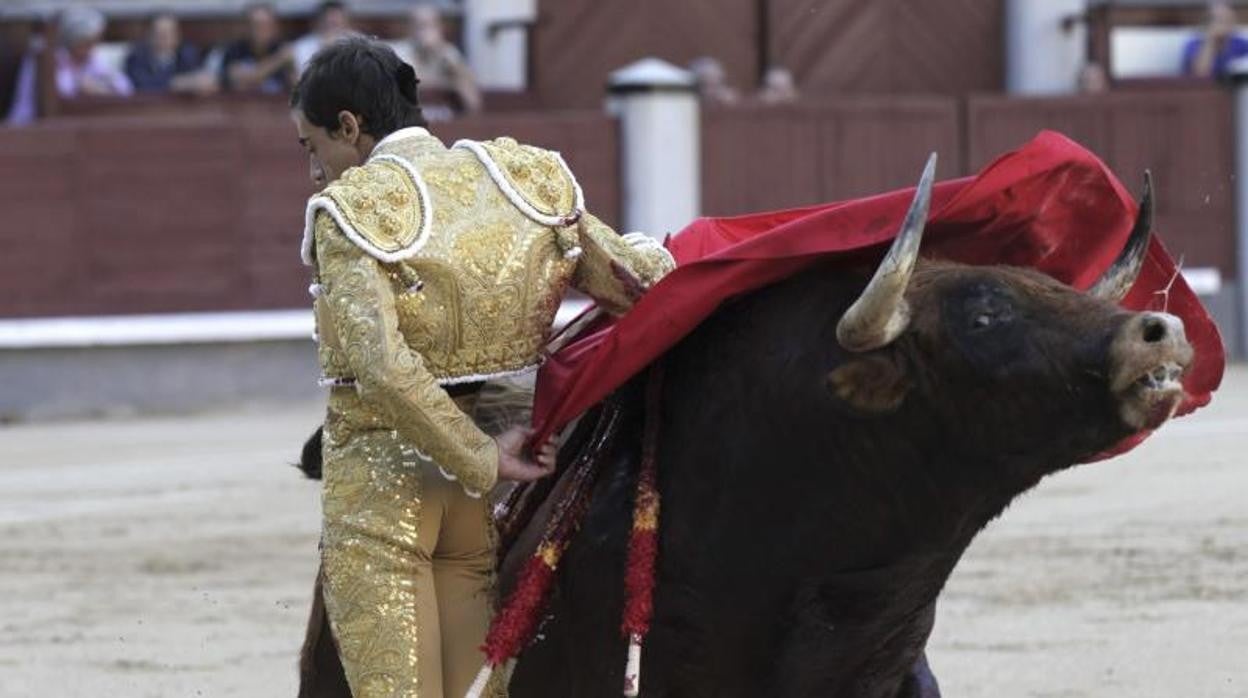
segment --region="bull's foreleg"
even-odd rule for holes
[[[903,683],[902,689],[897,698],[941,698],[940,690],[936,679],[929,665],[924,651],[914,665],[909,675]]]
[[[925,646],[934,621],[935,603],[930,604],[904,618],[845,621],[852,596],[844,597],[834,589],[816,588],[799,595],[778,659],[773,695],[785,698],[824,696],[828,698],[940,698],[939,690],[925,658]]]
[[[318,569],[306,633],[300,657],[300,686],[298,698],[351,698],[351,694],[332,634],[322,596],[323,570]]]

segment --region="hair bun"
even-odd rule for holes
[[[413,104],[418,104],[417,91],[417,86],[419,81],[412,66],[402,61],[395,71],[395,76],[400,94],[409,102]]]

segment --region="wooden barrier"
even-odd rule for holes
[[[283,107],[267,111],[257,108],[230,115],[214,113],[53,120],[24,130],[0,130],[0,253],[0,317],[147,313],[299,307],[307,305],[308,274],[297,257],[305,200],[312,192],[306,161]],[[461,137],[485,138],[505,134],[562,151],[582,182],[590,207],[607,221],[619,220],[618,149],[615,122],[597,111],[476,118],[435,128],[447,143]]]
[[[1157,208],[1156,229],[1172,253],[1183,258],[1187,267],[1216,267],[1228,278],[1235,273],[1234,221],[1235,217],[1233,105],[1229,94],[1222,89],[1118,92],[1093,96],[1033,99],[980,96],[967,100],[967,163],[972,170],[981,167],[1003,152],[1014,148],[1042,129],[1057,129],[1102,157],[1130,189],[1138,190],[1143,170],[1150,168],[1155,178]]]
[[[49,121],[28,129],[0,132],[0,317],[239,310],[306,306],[307,273],[297,256],[304,201],[312,190],[283,102],[251,101],[167,103],[144,116],[116,112]],[[1169,247],[1191,267],[1217,267],[1227,278],[1235,273],[1232,103],[1224,91],[1184,89],[1047,99],[905,97],[849,98],[830,103],[706,110],[702,120],[702,210],[709,215],[728,215],[845,199],[913,185],[928,151],[940,153],[942,178],[968,174],[1047,128],[1062,131],[1103,157],[1130,187],[1145,167],[1153,170],[1158,186],[1158,230]],[[571,112],[498,114],[434,125],[444,141],[505,135],[562,151],[582,182],[591,211],[617,225],[621,207],[619,136],[615,120],[597,110]]]
[[[746,106],[705,111],[703,119],[703,211],[708,215],[734,215],[754,211],[799,206],[866,195],[913,185],[929,152],[939,152],[941,177],[963,174],[958,103],[954,98],[857,98],[823,104],[804,104],[780,107]]]

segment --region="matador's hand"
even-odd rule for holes
[[[495,438],[499,452],[498,479],[522,482],[533,481],[552,474],[555,469],[557,450],[553,437],[538,448],[535,460],[530,460],[523,455],[524,445],[533,433],[531,429],[516,426],[509,429]]]

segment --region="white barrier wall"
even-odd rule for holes
[[[665,61],[649,57],[614,72],[608,81],[613,108],[620,118],[621,140],[623,220],[622,231],[642,231],[659,239],[682,228],[700,214],[701,191],[700,154],[700,112],[692,74]]]
[[[1237,66],[1235,77],[1235,127],[1236,133],[1235,182],[1237,206],[1236,225],[1238,302],[1239,337],[1234,339],[1227,337],[1226,341],[1234,346],[1237,338],[1240,357],[1248,354],[1248,283],[1245,279],[1248,268],[1248,65]]]
[[[1111,59],[1114,71],[1113,78],[1134,78],[1181,75],[1182,50],[1189,40],[1197,34],[1193,29],[1166,27],[1121,27],[1112,31],[1110,38]]]
[[[466,56],[481,86],[486,89],[507,90],[522,90],[526,89],[528,48],[526,24],[534,23],[537,13],[536,0],[464,0],[464,35]],[[505,28],[491,30],[499,24],[506,24]]]
[[[1059,94],[1073,92],[1076,88],[1078,72],[1083,66],[1085,51],[1086,32],[1081,22],[1066,31],[1061,23],[1065,17],[1082,14],[1085,8],[1085,0],[1008,0],[1006,7],[1006,75],[1007,89],[1011,94],[1030,95]]]

